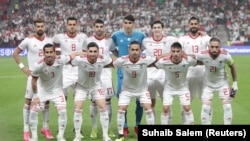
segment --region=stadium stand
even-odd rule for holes
[[[104,20],[107,28],[106,30],[111,33],[115,31],[120,30],[122,21],[124,15],[131,13],[136,17],[137,30],[143,31],[146,35],[150,35],[150,23],[155,20],[162,20],[166,26],[164,34],[171,34],[177,36],[184,34],[187,30],[188,17],[194,15],[199,17],[202,25],[202,29],[207,32],[211,36],[219,36],[225,44],[230,41],[231,43],[238,41],[249,42],[250,34],[250,26],[248,23],[250,16],[250,0],[244,0],[227,1],[219,0],[139,0],[21,0],[0,0],[0,6],[5,12],[1,14],[2,19],[0,23],[0,44],[5,46],[7,45],[14,46],[18,44],[18,43],[32,32],[33,20],[40,17],[45,19],[48,27],[46,32],[48,36],[52,36],[57,33],[65,31],[64,27],[65,23],[65,17],[74,16],[79,19],[80,31],[84,32],[89,35],[93,34],[91,30],[93,21],[97,18],[100,18]]]

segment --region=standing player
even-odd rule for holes
[[[172,36],[164,36],[163,34],[164,24],[160,21],[156,20],[158,21],[154,21],[151,25],[152,37],[148,37],[143,39],[142,44],[145,49],[146,56],[147,55],[153,57],[159,57],[164,53],[169,53],[170,51],[170,47],[172,43],[178,40],[176,37]],[[154,67],[150,67],[148,68],[147,69],[148,78],[147,80],[148,88],[152,102],[152,108],[154,115],[156,121],[156,114],[155,109],[156,99],[157,91],[161,99],[162,99],[163,90],[164,88],[165,74],[163,70],[162,69],[158,69]]]
[[[32,74],[32,89],[34,94],[33,97],[31,104],[30,119],[30,127],[32,135],[32,139],[29,141],[38,141],[37,129],[38,121],[38,113],[40,109],[40,106],[43,107],[46,101],[50,101],[54,102],[58,112],[58,130],[57,141],[66,141],[64,138],[64,133],[66,126],[67,120],[66,107],[66,103],[62,88],[62,73],[63,65],[70,62],[71,59],[75,57],[76,54],[56,56],[55,47],[51,44],[45,44],[43,48],[43,53],[44,57],[39,60],[34,64],[34,68]]]
[[[145,110],[146,120],[147,124],[154,124],[154,115],[152,111],[151,104],[151,100],[147,85],[147,67],[156,62],[156,57],[152,57],[143,55],[141,55],[141,51],[142,52],[140,43],[137,41],[132,41],[129,46],[129,55],[123,56],[114,61],[113,65],[118,68],[122,68],[124,77],[121,89],[121,91],[118,104],[117,121],[117,126],[119,134],[118,139],[117,137],[116,141],[124,141],[124,133],[123,128],[125,120],[125,111],[126,111],[131,99],[135,96],[140,102],[143,106]]]
[[[83,33],[78,32],[78,22],[76,18],[74,17],[68,17],[66,22],[66,26],[67,32],[58,34],[53,37],[53,41],[56,47],[57,54],[67,55],[73,52],[80,51],[84,50],[83,49],[83,47],[87,38],[87,35]],[[71,64],[67,64],[64,66],[63,73],[63,88],[66,100],[70,92],[70,89],[73,93],[73,96],[75,93],[75,87],[78,76],[78,67],[76,66],[72,66]]]
[[[111,58],[110,55],[110,51],[115,50],[115,45],[113,42],[112,38],[106,38],[104,30],[104,23],[102,20],[98,19],[94,22],[94,28],[93,26],[94,34],[94,35],[88,38],[86,42],[87,44],[91,42],[95,42],[99,47],[99,53],[102,57],[107,58]],[[109,115],[109,125],[111,124],[112,112],[111,99],[114,95],[113,85],[112,80],[112,69],[110,68],[103,68],[101,76],[101,84],[103,88],[105,96],[106,96],[106,102],[107,108]],[[90,137],[93,138],[97,138],[97,111],[98,111],[96,103],[94,100],[91,100],[90,109],[90,113],[92,124],[92,129]],[[109,135],[110,137],[114,137],[115,136],[111,129],[109,129]],[[83,46],[86,47],[82,50],[87,51],[87,47],[88,46]]]
[[[80,51],[84,50],[83,49],[84,44],[87,38],[87,35],[83,33],[78,32],[77,30],[78,26],[77,19],[74,17],[68,17],[66,22],[66,26],[67,32],[58,34],[53,37],[53,41],[56,47],[57,54],[68,55],[73,52]],[[67,100],[68,95],[70,91],[71,90],[72,90],[74,94],[74,88],[78,75],[78,67],[76,66],[74,67],[70,64],[68,64],[64,66],[63,73],[63,85],[64,93]]]
[[[170,107],[171,107],[174,96],[177,95],[184,110],[184,116],[186,120],[182,122],[184,123],[182,124],[194,124],[194,119],[190,104],[190,92],[188,88],[188,83],[186,77],[188,71],[188,67],[196,65],[197,61],[191,57],[186,58],[185,60],[182,56],[182,47],[180,43],[176,42],[174,42],[171,46],[171,56],[160,59],[155,64],[157,68],[164,69],[165,73],[165,80],[163,96],[163,109],[161,117],[161,124],[169,124],[170,114]]]
[[[112,59],[110,58],[98,58],[99,54],[99,48],[97,44],[93,42],[90,42],[87,46],[87,56],[83,56],[77,57],[71,62],[73,66],[74,65],[78,66],[78,79],[76,87],[75,95],[74,99],[75,103],[74,120],[75,133],[75,137],[73,141],[81,141],[81,138],[80,129],[82,125],[82,110],[84,102],[85,101],[87,96],[89,95],[91,100],[95,101],[99,109],[100,113],[100,119],[102,126],[103,137],[103,141],[111,141],[111,140],[108,135],[109,123],[109,119],[108,112],[106,104],[105,96],[103,92],[103,89],[101,85],[101,76],[102,68],[106,66],[107,65],[112,63]]]
[[[189,20],[189,32],[185,35],[181,36],[178,41],[180,42],[183,48],[183,51],[187,53],[185,54],[196,54],[201,52],[202,51],[207,49],[209,42],[210,37],[207,35],[203,35],[203,33],[199,31],[200,27],[199,20],[197,17],[191,17]],[[205,69],[204,66],[199,65],[192,67],[193,66],[189,67],[189,69],[187,75],[188,84],[191,96],[191,101],[198,95],[200,99],[200,97],[202,89],[202,84],[204,76]],[[182,118],[184,118],[183,113],[182,111]],[[183,119],[184,121],[186,120],[184,119]]]
[[[145,38],[145,34],[134,30],[135,26],[135,20],[133,16],[131,15],[129,15],[125,17],[124,16],[123,25],[124,30],[115,32],[112,36],[112,38],[114,42],[118,48],[119,49],[111,52],[117,57],[120,57],[126,55],[128,55],[128,50],[130,42],[134,41],[138,41],[141,45],[143,39]],[[143,110],[138,99],[136,99],[136,108],[135,112],[136,116],[136,123],[134,129],[135,134],[137,135],[138,133],[138,126],[141,122],[142,117],[143,113]],[[119,68],[117,71],[117,76],[118,74],[117,81],[117,94],[118,98],[121,91],[121,87],[123,79],[123,73],[122,69]],[[127,136],[129,132],[127,122],[127,111],[125,114],[124,132],[124,136]]]
[[[43,55],[43,46],[48,43],[52,43],[53,42],[51,38],[46,37],[45,32],[45,21],[41,19],[38,19],[34,21],[34,27],[35,33],[33,37],[28,37],[23,40],[18,46],[15,50],[13,54],[13,57],[15,61],[19,66],[22,71],[28,76],[27,81],[25,97],[25,103],[23,109],[23,115],[24,129],[23,138],[25,141],[29,141],[30,137],[29,132],[29,124],[30,106],[33,95],[31,85],[31,81],[32,77],[31,76],[31,72],[33,71],[34,65],[36,60],[40,59]],[[43,133],[47,139],[53,139],[53,137],[49,129],[49,104],[48,102],[45,106],[43,112],[42,110],[43,116],[43,127],[41,131],[42,135]],[[25,67],[21,60],[19,53],[26,49],[28,53],[27,56],[28,63],[28,67]]]
[[[232,114],[231,101],[230,97],[234,97],[235,94],[238,89],[237,83],[236,68],[235,68],[233,60],[231,56],[226,50],[222,49],[221,50],[221,46],[220,39],[216,38],[217,37],[212,37],[210,40],[209,45],[209,49],[197,55],[197,60],[203,63],[205,67],[205,72],[203,85],[203,89],[201,97],[202,102],[201,119],[201,123],[204,124],[211,124],[212,120],[209,116],[209,111],[211,111],[211,103],[215,92],[219,92],[218,93],[223,105],[224,115],[224,124],[231,124],[232,120]],[[231,73],[233,82],[231,92],[230,94],[229,80],[228,75],[225,68],[227,66],[229,66]]]

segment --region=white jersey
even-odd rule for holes
[[[145,51],[146,55],[153,57],[157,57],[160,56],[165,53],[169,53],[171,48],[171,46],[173,43],[178,41],[178,38],[177,38],[173,36],[163,36],[162,39],[158,40],[155,40],[152,35],[152,37],[148,37],[143,39],[142,44],[143,48],[145,48]],[[154,67],[150,67],[146,70],[148,70],[148,78],[160,78],[164,77],[165,74],[163,70],[161,69],[157,69]]]
[[[35,76],[39,77],[38,82],[38,92],[46,92],[50,93],[59,89],[62,89],[63,86],[62,81],[63,76],[62,75],[62,70],[64,65],[70,61],[70,56],[68,55],[59,55],[61,56],[57,56],[52,66],[48,65],[44,62],[44,58],[42,58],[38,61],[35,64],[34,69],[32,73],[33,76]]]
[[[186,59],[183,58],[181,62],[177,64],[173,63],[171,60],[171,56],[169,57],[161,58],[161,59],[157,61],[155,65],[159,68],[162,69],[164,69],[165,73],[165,84],[164,89],[166,89],[170,91],[183,90],[188,89],[188,83],[186,78],[187,72],[189,67],[192,66],[196,65],[197,61],[191,57],[189,57]]]
[[[61,33],[54,36],[53,39],[54,44],[58,45],[57,50],[60,50],[62,55],[68,55],[73,52],[80,51],[84,50],[83,49],[83,47],[87,38],[87,35],[83,33],[77,33],[74,37],[70,36],[66,33]],[[72,75],[77,76],[78,67],[77,66],[73,67],[73,66],[69,64],[64,66],[63,72],[68,75]]]
[[[233,62],[233,60],[231,56],[226,50],[222,49],[221,48],[219,56],[215,59],[212,59],[209,54],[209,50],[201,52],[203,53],[197,54],[197,60],[202,61],[205,67],[205,69],[204,84],[209,86],[216,87],[220,87],[224,85],[224,84],[228,82],[228,76],[225,67],[227,65],[231,65]]]
[[[125,56],[117,58],[117,60],[113,62],[113,65],[118,68],[122,68],[123,72],[123,76],[122,91],[137,92],[139,92],[144,91],[148,89],[147,84],[147,68],[148,66],[156,61],[156,59],[157,58],[153,57],[142,55],[139,60],[135,63],[131,62],[129,58],[129,56]]]
[[[111,58],[104,58],[106,59],[101,58],[97,58],[97,59],[96,63],[93,64],[89,63],[89,62],[86,56],[77,56],[77,57],[71,61],[72,66],[73,65],[78,66],[78,78],[77,82],[78,84],[83,86],[84,88],[93,89],[97,88],[101,86],[101,80],[100,82],[101,76],[101,74],[103,67],[113,62]]]
[[[33,70],[34,68],[35,61],[36,61],[43,57],[43,49],[44,45],[49,43],[52,44],[53,44],[52,38],[49,38],[45,36],[43,39],[39,39],[35,37],[28,37],[23,40],[18,46],[21,50],[25,50],[26,48],[27,52],[27,56],[28,64],[30,70]]]
[[[211,37],[207,35],[203,36],[200,35],[196,37],[192,37],[190,33],[184,35],[180,37],[179,38],[178,42],[182,45],[183,49],[186,53],[187,54],[193,54],[202,53],[200,52],[208,49],[209,41]],[[196,69],[203,69],[203,73],[204,72],[204,68],[205,67],[197,65],[199,66],[191,67],[190,66],[189,70]],[[196,71],[189,71],[187,75],[190,76],[197,76]]]
[[[98,39],[94,36],[90,36],[92,37],[87,38],[86,42],[86,46],[85,44],[83,50],[87,50],[87,44],[91,43],[89,42],[94,42],[98,44],[99,48],[99,54],[103,56],[105,58],[110,58],[110,51],[116,50],[116,46],[113,41],[112,38],[105,39],[107,38]],[[102,72],[101,79],[112,79],[112,68],[103,68]]]

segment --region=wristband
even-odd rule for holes
[[[23,69],[25,67],[23,63],[20,63],[18,64],[20,69]]]

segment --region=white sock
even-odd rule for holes
[[[119,134],[123,134],[123,131],[125,119],[125,111],[119,110],[118,109],[117,116],[117,124],[118,132]]]
[[[108,111],[109,121],[109,128],[111,124],[112,114],[112,109],[111,102],[107,103],[106,106]]]
[[[30,128],[32,136],[32,138],[38,138],[37,130],[38,122],[38,111],[34,110],[30,110],[30,120],[29,125],[30,123]]]
[[[211,105],[204,104],[202,105],[201,116],[201,124],[206,124],[210,125],[212,120],[209,115],[209,114],[211,110]]]
[[[185,111],[182,105],[181,108],[181,114],[182,120],[182,124],[185,124],[186,123],[185,112],[183,111]]]
[[[231,104],[223,104],[224,116],[224,124],[226,125],[230,125],[232,122],[232,111]]]
[[[155,124],[154,120],[155,121],[154,115],[152,111],[152,109],[145,111],[146,117],[146,121],[148,125],[154,125]]]
[[[58,110],[58,135],[63,136],[64,134],[65,128],[66,130],[67,120],[67,114],[66,109],[62,109]]]
[[[188,110],[190,111],[185,112],[187,111],[184,111],[184,115],[186,120],[184,124],[187,125],[193,125],[194,123],[194,117],[192,111],[193,110]]]
[[[90,105],[90,113],[92,125],[92,128],[97,128],[97,118],[98,110],[96,105],[92,105],[94,104],[92,102]]]
[[[108,137],[109,122],[109,120],[108,111],[105,109],[100,109],[100,120],[102,127],[103,137]]]
[[[74,114],[74,123],[75,133],[76,135],[80,135],[81,128],[82,124],[82,110],[78,109],[75,109]]]
[[[23,111],[23,118],[24,130],[23,128],[24,132],[28,132],[29,130],[29,125],[30,111],[30,106],[26,104],[24,104]]]
[[[50,117],[49,109],[49,105],[45,105],[44,110],[42,110],[43,120],[43,129],[49,129],[49,115]]]
[[[169,123],[169,113],[162,113],[161,116],[161,124],[164,125],[168,125]]]
[[[172,118],[173,120],[172,114],[173,116],[172,110],[172,106],[169,107],[168,117],[169,115],[168,122],[169,125],[172,124]]]
[[[156,114],[155,107],[153,107],[152,110],[154,117],[155,121],[153,122],[156,123]]]

